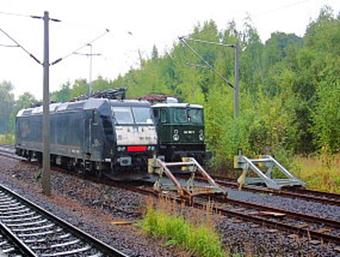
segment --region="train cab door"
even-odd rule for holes
[[[84,154],[87,158],[88,157],[91,155],[91,144],[92,126],[92,111],[89,111],[85,113],[85,117],[86,116],[83,120],[83,122],[84,134],[83,132],[84,138],[83,137],[84,146],[83,144]]]
[[[89,129],[91,133],[90,149],[91,153],[92,160],[100,160],[102,155],[103,147],[103,135],[104,137],[102,125],[102,120],[98,111],[92,111],[92,115]]]

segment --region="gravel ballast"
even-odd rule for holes
[[[179,250],[163,246],[164,242],[153,239],[144,234],[134,225],[113,225],[117,221],[135,222],[141,217],[149,198],[140,194],[82,179],[68,174],[52,171],[53,196],[49,198],[41,194],[40,182],[36,178],[39,168],[38,166],[0,156],[1,171],[0,176],[1,183],[76,226],[103,241],[117,248],[131,256],[184,256]],[[339,252],[334,244],[323,244],[315,240],[311,241],[306,238],[299,238],[298,236],[271,229],[248,222],[244,222],[233,218],[229,218],[218,215],[211,216],[224,244],[234,253],[239,252],[249,256],[340,256]],[[179,211],[189,218],[207,215],[204,211],[184,207]],[[241,200],[251,201],[255,196],[246,196],[249,198]],[[280,208],[295,208],[279,205]],[[339,212],[332,216],[339,218]],[[231,198],[237,197],[231,193]],[[277,198],[272,202],[278,202]],[[324,215],[322,208],[320,212]]]

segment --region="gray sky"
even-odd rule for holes
[[[170,48],[178,36],[190,33],[194,26],[212,18],[217,24],[220,29],[224,29],[229,21],[234,19],[240,28],[248,12],[263,41],[268,39],[271,33],[277,31],[296,34],[302,36],[308,23],[318,15],[320,8],[326,4],[330,5],[336,13],[340,11],[340,0],[239,0],[235,1],[221,0],[126,0],[122,1],[104,0],[91,1],[79,0],[0,0],[0,12],[33,15],[43,15],[44,10],[49,11],[51,17],[61,19],[62,23],[51,23],[50,32],[50,60],[52,61],[71,52],[80,46],[92,40],[109,28],[111,32],[93,44],[93,51],[103,55],[93,58],[93,79],[99,75],[109,79],[114,79],[118,74],[127,72],[130,67],[138,67],[138,48],[145,58],[149,55],[154,43],[161,52]],[[38,98],[42,98],[42,67],[21,50],[17,48],[8,48],[0,47],[0,81],[7,80],[14,84],[16,97],[27,90]],[[4,15],[0,13],[0,28],[4,30],[41,60],[43,53],[43,21],[25,17]],[[74,55],[50,68],[50,91],[58,90],[65,81],[73,82],[77,78],[89,78],[89,57]],[[11,44],[13,43],[0,32],[0,44]],[[86,47],[79,52],[87,53],[90,49]],[[129,30],[134,35],[129,35]]]

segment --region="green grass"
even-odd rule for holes
[[[9,134],[0,134],[0,144],[14,144],[15,140],[14,134],[7,133]]]
[[[299,165],[300,169],[296,174],[302,180],[307,183],[307,187],[311,189],[323,191],[340,193],[340,154],[332,157],[327,157],[327,161],[321,159],[316,157],[296,157],[295,160]]]
[[[170,215],[161,210],[156,210],[153,208],[148,208],[145,216],[140,224],[143,230],[152,236],[158,238],[166,239],[166,245],[175,245],[184,248],[196,256],[205,257],[223,257],[227,256],[223,249],[219,236],[212,228],[204,225],[195,226],[186,221],[183,217],[179,216]]]

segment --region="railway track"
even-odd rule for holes
[[[103,256],[128,257],[123,253],[96,239],[90,235],[84,232],[33,203],[0,184],[0,250],[9,256],[42,256],[46,257],[59,256],[87,256],[96,257]]]
[[[27,252],[31,253],[30,250],[21,245],[16,242],[16,238],[13,238],[9,232],[2,226],[4,225],[0,223],[0,256],[15,256],[19,257],[28,255],[27,254]]]
[[[292,198],[298,198],[310,201],[318,202],[324,204],[340,206],[340,195],[335,193],[324,192],[299,188],[292,188],[281,190],[279,191],[257,186],[242,186],[242,190],[265,193],[287,197]],[[239,187],[238,183],[229,179],[213,176],[213,177],[217,183],[226,187],[233,188],[237,188]]]
[[[340,246],[340,222],[333,220],[318,217],[271,207],[267,207],[252,203],[229,199],[222,200],[214,199],[213,210],[224,215],[241,218],[240,219],[256,223],[260,225],[265,225],[272,228],[286,231],[310,239],[317,239],[326,242],[332,242]],[[204,208],[204,202],[202,203],[198,203],[200,208]]]
[[[116,187],[126,190],[150,196],[157,197],[164,196],[169,200],[178,202],[180,204],[184,203],[195,208],[206,210],[209,209],[214,212],[219,214],[233,218],[237,218],[246,221],[269,227],[276,230],[284,231],[304,237],[309,240],[314,239],[320,240],[320,242],[331,242],[340,245],[340,222],[336,220],[328,219],[272,207],[269,207],[248,202],[230,199],[225,197],[213,196],[208,199],[203,197],[201,198],[194,198],[194,202],[190,203],[174,194],[160,194],[154,191],[152,183],[140,185],[121,183],[110,180],[103,180],[96,178],[90,178],[90,180],[94,182]]]
[[[14,146],[8,145],[0,145],[0,152],[2,153],[15,154],[15,150]]]
[[[193,206],[200,209],[206,209],[208,204],[213,203],[211,210],[217,213],[227,216],[255,223],[259,225],[264,225],[275,230],[281,230],[311,239],[317,239],[321,242],[332,242],[340,246],[340,222],[333,220],[318,217],[276,208],[263,206],[248,202],[222,198],[211,198],[210,203],[205,199],[199,199],[194,201]],[[108,180],[104,180],[94,177],[85,177],[94,182],[108,185],[147,195],[159,196],[156,192],[152,190],[152,186],[144,186],[128,185]],[[183,200],[174,195],[168,194],[167,198],[178,202],[183,203]],[[66,173],[70,174],[69,172],[65,171]]]
[[[167,199],[181,203],[185,202],[189,206],[204,210],[209,209],[214,212],[228,217],[237,218],[246,221],[269,227],[276,230],[281,230],[311,239],[316,239],[325,242],[332,242],[340,246],[340,222],[335,220],[327,219],[318,217],[285,210],[277,208],[269,207],[243,201],[229,199],[224,197],[213,196],[208,200],[205,198],[195,198],[193,203],[188,203],[174,195],[166,194]],[[154,191],[153,191],[151,186],[148,188],[144,186],[139,187],[119,184],[114,183],[114,185],[124,189],[147,195],[160,196]],[[113,183],[107,182],[108,185]]]
[[[279,191],[257,186],[245,186],[241,189],[247,191],[265,193],[287,197],[292,198],[298,198],[310,201],[317,202],[324,204],[334,205],[336,206],[340,206],[340,194],[311,190],[300,188],[292,188],[281,190]],[[23,158],[15,155],[15,150],[13,145],[0,145],[0,154],[7,157],[13,158],[19,160],[27,160]],[[238,188],[238,183],[230,179],[224,177],[216,176],[212,176],[218,184],[230,188]]]

